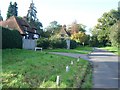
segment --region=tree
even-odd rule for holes
[[[96,34],[99,41],[99,43],[100,43],[104,46],[108,45],[109,43],[110,45],[110,40],[109,36],[110,32],[110,27],[114,25],[119,19],[120,21],[120,12],[117,10],[110,10],[109,12],[105,12],[102,16],[102,17],[98,19],[98,22],[96,26],[94,27],[93,32],[94,32],[93,35],[95,34],[95,36]]]
[[[36,14],[37,12],[36,7],[34,5],[33,0],[31,4],[30,2],[30,6],[27,14],[27,18],[29,22],[37,20]]]
[[[120,34],[120,21],[116,23],[110,28],[110,32],[109,37],[112,44],[112,46],[117,47],[120,45],[120,38],[119,40]]]
[[[76,33],[71,36],[71,39],[76,41],[77,42],[81,43],[81,44],[85,43],[87,36],[84,32],[78,32],[80,33]]]
[[[18,16],[18,12],[17,9],[18,11],[17,3],[15,1],[13,5],[11,1],[10,4],[8,8],[7,15],[7,19],[12,16]]]
[[[82,24],[78,24],[77,21],[75,21],[70,25],[69,26],[68,31],[72,34],[80,32],[79,31],[83,32],[87,31],[85,30],[86,26]]]
[[[51,24],[45,28],[46,30],[46,36],[49,37],[53,36],[54,35],[58,34],[62,26],[63,25],[58,24],[58,22],[57,21],[53,21],[49,23]]]
[[[27,20],[31,26],[33,26],[37,28],[38,32],[38,34],[39,32],[41,36],[44,36],[42,27],[44,26],[42,24],[37,17],[37,11],[35,6],[34,5],[33,0],[31,4],[30,2],[30,6],[27,14]]]
[[[1,9],[0,11],[0,21],[3,21],[3,17],[1,15]]]

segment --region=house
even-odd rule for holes
[[[12,16],[5,21],[0,21],[0,26],[4,27],[5,28],[9,28],[11,30],[18,30],[23,38],[26,39],[36,39],[40,37],[40,34],[35,27],[30,25],[27,21],[25,17],[23,18],[18,17],[14,16]]]
[[[66,31],[66,25],[63,25],[61,29],[59,34],[61,39],[66,39],[70,37],[70,33]]]
[[[61,29],[59,34],[61,39],[64,40],[66,40],[67,49],[70,49],[70,33],[66,31],[66,25],[63,25]]]

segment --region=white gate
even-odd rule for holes
[[[30,49],[34,50],[36,46],[36,40],[28,39],[24,39],[23,37],[23,44],[22,48],[25,49]]]

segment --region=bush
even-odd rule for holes
[[[50,47],[53,48],[66,48],[66,41],[65,40],[53,39],[55,40],[51,40]]]
[[[41,48],[45,49],[49,48],[50,44],[50,40],[47,38],[39,38],[37,42],[37,46],[39,47],[43,47]]]
[[[11,49],[14,48],[22,48],[22,38],[20,34],[17,30],[10,30],[6,28],[1,27],[2,33],[2,49],[11,48]]]
[[[77,42],[73,40],[71,40],[70,43],[70,48],[73,49],[77,47]]]

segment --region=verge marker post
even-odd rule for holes
[[[56,85],[59,86],[60,84],[60,76],[57,76],[56,81]]]
[[[81,57],[78,57],[77,62],[79,62],[80,58]]]
[[[66,66],[66,72],[70,71],[69,70],[69,66]]]

